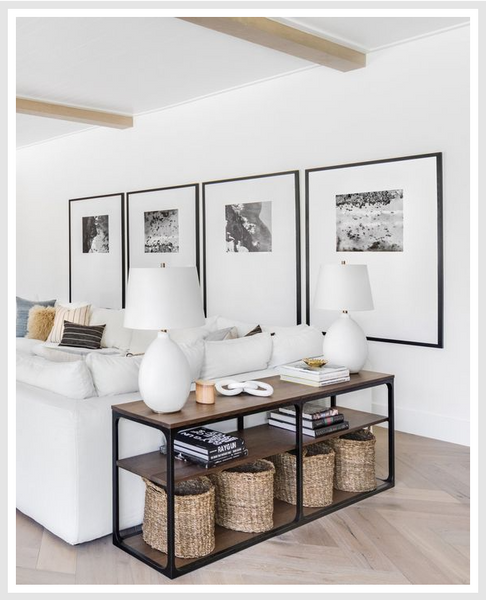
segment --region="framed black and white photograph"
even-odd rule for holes
[[[336,318],[336,313],[314,309],[312,304],[320,264],[332,263],[367,264],[375,310],[355,313],[353,317],[361,326],[370,340],[443,348],[443,260],[442,237],[442,153],[435,153],[318,168],[306,170],[307,297],[307,322],[321,329],[325,332]]]
[[[168,266],[196,266],[199,272],[199,184],[191,184],[178,186],[127,192],[127,245],[128,267],[159,267],[163,262]]]
[[[300,261],[300,242],[299,171],[286,172],[208,182],[203,184],[204,262],[204,299],[207,316],[220,315],[243,321],[270,324],[291,325],[301,322]]]
[[[124,307],[125,297],[124,258],[124,193],[73,199],[69,200],[69,300],[73,302],[86,301],[98,307],[119,309]]]

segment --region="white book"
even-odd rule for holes
[[[343,366],[329,365],[325,365],[321,367],[309,367],[303,360],[298,361],[277,367],[276,369],[279,374],[292,375],[302,378],[310,379],[320,381],[330,380],[342,376],[349,376],[349,369]]]
[[[323,381],[317,381],[309,379],[301,378],[300,377],[281,374],[280,377],[281,380],[299,384],[308,385],[314,387],[324,387],[329,385],[341,383],[345,382],[350,381],[350,375],[344,377],[336,378]]]

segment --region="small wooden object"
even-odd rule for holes
[[[196,402],[202,404],[215,404],[215,387],[213,382],[201,380],[196,380]]]

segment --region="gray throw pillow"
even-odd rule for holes
[[[16,296],[17,303],[16,326],[16,337],[25,337],[27,334],[27,325],[29,313],[30,309],[34,306],[41,306],[46,307],[51,306],[51,307],[55,306],[56,300],[40,301],[30,301]]]

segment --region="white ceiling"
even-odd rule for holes
[[[25,17],[17,19],[17,96],[82,107],[136,115],[160,109],[231,89],[316,66],[309,62],[173,18],[74,18]],[[450,18],[316,18],[291,19],[286,22],[363,51],[371,51],[460,25],[468,19]],[[17,146],[24,146],[91,128],[85,125],[44,118],[17,115]]]
[[[350,47],[366,53],[372,52],[446,30],[469,22],[469,17],[348,17],[344,18],[308,17],[304,18],[276,19],[282,22]]]

